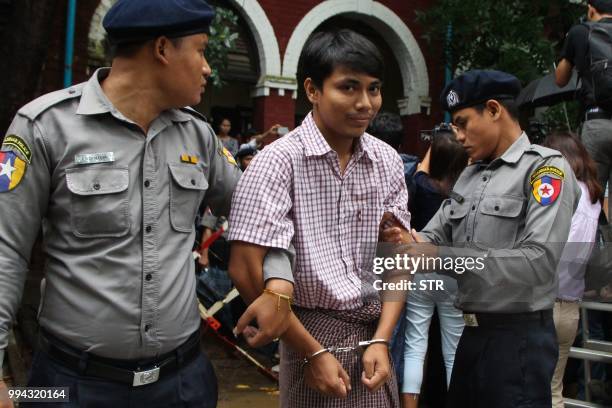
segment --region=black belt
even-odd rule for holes
[[[82,375],[101,378],[107,380],[129,384],[133,386],[139,386],[153,383],[163,376],[171,374],[185,366],[197,357],[200,352],[200,334],[198,330],[184,343],[173,351],[165,354],[156,360],[137,361],[116,360],[99,357],[86,352],[81,352],[66,344],[42,330],[39,337],[41,350],[60,364]]]
[[[530,322],[539,322],[543,323],[552,320],[553,316],[553,312],[552,309],[532,312],[512,313],[464,313],[464,320],[467,327],[498,327],[518,325],[524,324]]]

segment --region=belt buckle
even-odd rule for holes
[[[160,367],[156,367],[149,370],[144,371],[134,372],[133,383],[132,385],[135,387],[154,383],[158,381],[160,373]]]
[[[475,314],[469,314],[465,313],[467,314],[463,314],[464,321],[466,326],[471,327],[477,327],[479,326],[478,321]]]

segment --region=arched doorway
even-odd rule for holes
[[[429,89],[429,77],[424,57],[419,46],[410,30],[400,18],[391,10],[381,3],[371,0],[338,0],[333,2],[333,8],[328,2],[324,2],[315,7],[303,18],[295,29],[289,41],[283,60],[283,77],[291,77],[295,78],[300,54],[307,39],[314,32],[325,22],[337,16],[342,16],[348,19],[358,19],[361,25],[365,24],[375,30],[392,52],[399,67],[402,83],[402,96],[396,101],[401,115],[409,115],[418,114],[429,109],[430,104]]]
[[[281,75],[281,62],[279,48],[273,28],[265,12],[257,0],[242,1],[238,0],[209,0],[209,3],[232,10],[239,18],[237,30],[239,34],[237,45],[228,57],[228,67],[223,73],[227,85],[220,89],[209,87],[204,95],[203,102],[195,108],[212,119],[218,116],[231,116],[234,120],[234,132],[242,132],[253,123],[253,97],[257,95],[258,89],[267,89],[284,86],[275,82]],[[117,0],[101,0],[91,20],[88,38],[88,57],[89,75],[96,67],[107,66],[110,62],[107,57],[106,42],[106,34],[102,26],[104,15]]]
[[[403,89],[401,72],[392,50],[381,35],[374,29],[367,25],[363,24],[363,19],[357,15],[344,14],[332,17],[324,22],[315,29],[313,33],[327,30],[347,28],[357,32],[363,35],[374,43],[382,53],[385,64],[385,80],[382,91],[383,97],[383,104],[380,110],[399,114],[399,108],[396,101],[403,97]],[[298,84],[299,88],[298,95],[296,102],[296,124],[299,124],[304,117],[311,109],[311,105],[305,95],[302,88],[302,84]]]

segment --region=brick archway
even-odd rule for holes
[[[258,86],[274,87],[274,80],[280,77],[281,73],[281,61],[279,47],[274,30],[265,12],[257,0],[228,0],[231,5],[237,10],[247,23],[256,43],[259,58],[260,72],[260,77],[258,81]],[[104,45],[105,31],[102,26],[103,17],[117,0],[101,0],[92,17],[89,29],[88,40],[88,55],[90,59],[99,60],[103,60],[104,56]]]
[[[421,113],[422,108],[429,108],[430,104],[429,91],[429,77],[424,57],[420,48],[411,31],[395,13],[383,4],[372,0],[336,0],[322,2],[304,16],[291,35],[284,55],[282,76],[286,78],[295,78],[300,54],[307,39],[322,23],[332,17],[343,14],[356,15],[377,30],[394,51],[402,76],[404,99],[397,101],[402,115],[409,115]]]

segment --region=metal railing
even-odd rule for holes
[[[612,364],[612,342],[590,339],[590,332],[588,322],[588,310],[595,310],[608,312],[612,312],[612,304],[608,303],[588,302],[583,302],[580,304],[581,324],[583,335],[583,343],[582,347],[571,347],[569,357],[583,360],[584,364],[584,377],[585,397],[586,401],[564,398],[565,408],[606,408],[606,406],[591,402],[592,397],[589,385],[591,382],[591,363],[601,363]]]

